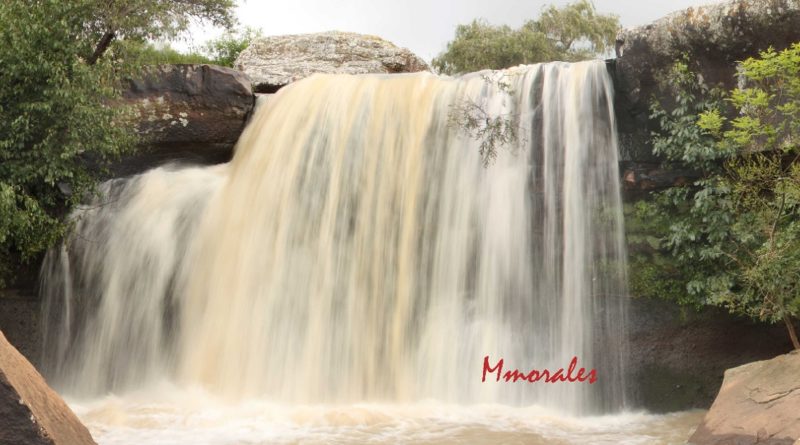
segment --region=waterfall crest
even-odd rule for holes
[[[316,75],[285,87],[258,110],[239,141],[231,163],[213,167],[167,167],[103,185],[101,197],[74,214],[76,229],[63,248],[50,252],[42,270],[46,334],[44,362],[48,376],[66,393],[86,396],[134,389],[164,379],[234,398],[262,398],[289,403],[410,402],[429,398],[457,403],[539,404],[581,414],[621,409],[624,391],[625,266],[616,139],[610,79],[602,62],[544,64],[449,79],[428,74],[348,76]],[[519,384],[480,382],[484,356],[505,360],[506,367],[523,370],[566,367],[575,355],[586,368],[597,368],[598,384]],[[509,116],[518,136],[486,167],[476,139],[452,124],[453,111],[467,102],[491,116]]]

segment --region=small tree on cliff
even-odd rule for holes
[[[484,69],[501,69],[521,64],[530,64],[557,60],[574,61],[590,59],[606,53],[612,48],[620,25],[617,16],[598,14],[590,0],[580,0],[560,8],[553,6],[546,7],[538,19],[528,21],[517,30],[506,26],[495,26],[481,20],[475,20],[469,24],[457,26],[455,39],[448,43],[446,50],[433,60],[433,66],[442,73],[453,74],[477,71]]]
[[[800,318],[800,43],[782,52],[768,51],[741,64],[742,86],[723,96],[698,85],[698,78],[690,73],[685,64],[678,64],[669,79],[677,98],[677,104],[670,113],[656,105],[653,116],[660,120],[663,131],[654,138],[654,149],[671,161],[703,172],[703,178],[688,186],[672,189],[658,194],[654,203],[642,206],[641,210],[662,230],[660,237],[662,251],[670,255],[670,264],[650,280],[681,280],[685,285],[684,303],[722,306],[733,312],[764,321],[784,323],[795,348],[800,350],[800,343],[792,320]]]
[[[121,38],[134,41],[174,38],[188,27],[192,19],[206,20],[213,24],[230,28],[234,23],[232,11],[234,0],[114,0],[110,1],[84,0],[80,3],[85,4],[87,16],[84,25],[85,39],[94,43],[92,51],[86,58],[88,64],[94,64],[111,46],[112,42]]]
[[[232,0],[189,0],[176,2],[163,0],[110,1],[88,0],[7,0],[0,3],[0,169],[0,285],[9,278],[15,264],[32,258],[56,242],[66,229],[60,216],[78,202],[92,187],[106,162],[135,146],[129,112],[123,108],[109,106],[120,97],[121,76],[134,72],[121,37],[130,41],[173,36],[186,27],[191,18],[205,19],[221,24],[230,24]]]

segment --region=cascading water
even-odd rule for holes
[[[574,64],[552,63],[450,79],[427,74],[379,76],[313,76],[284,88],[257,111],[241,138],[231,163],[213,167],[167,167],[103,185],[100,198],[74,215],[77,227],[62,249],[49,253],[42,275],[47,333],[44,361],[48,375],[61,391],[81,398],[130,391],[167,381],[179,387],[199,387],[228,400],[264,400],[287,405],[375,403],[403,404],[432,399],[453,404],[539,405],[574,414],[616,411],[623,406],[625,261],[611,82],[601,61]],[[514,147],[500,148],[496,160],[485,167],[476,140],[448,119],[466,102],[493,116],[506,116],[518,127]],[[484,358],[504,359],[506,369],[562,369],[576,356],[584,367],[597,369],[597,384],[480,382]]]

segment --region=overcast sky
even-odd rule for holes
[[[469,22],[475,18],[483,18],[494,24],[506,24],[517,27],[528,19],[537,17],[543,6],[549,4],[564,5],[570,0],[277,0],[238,0],[237,16],[243,25],[259,28],[267,35],[295,34],[335,30],[377,35],[398,45],[408,48],[428,61],[444,49],[448,41],[452,39],[457,25]],[[646,24],[671,12],[693,6],[719,2],[714,0],[594,0],[595,8],[602,13],[612,13],[619,16],[623,26],[627,27]],[[174,45],[182,49],[201,45],[205,40],[219,35],[220,31],[205,27],[193,27],[188,41]]]

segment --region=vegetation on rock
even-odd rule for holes
[[[446,50],[433,60],[432,64],[440,73],[453,74],[477,71],[484,69],[501,69],[521,64],[528,64],[558,60],[567,61],[576,61],[589,59],[605,54],[613,47],[620,26],[617,16],[598,14],[590,0],[580,0],[560,8],[551,5],[544,9],[539,19],[526,21],[518,30],[505,26],[494,26],[482,20],[475,20],[469,24],[457,26],[455,39],[448,43]]]
[[[66,2],[58,0],[38,0],[34,2],[13,0],[0,3],[0,63],[3,67],[0,77],[0,286],[9,281],[16,263],[30,260],[56,242],[66,229],[61,216],[91,191],[109,161],[133,149],[135,142],[130,110],[117,105],[123,78],[135,73],[137,65],[130,48],[149,39],[171,37],[187,27],[190,19],[197,18],[224,25],[232,23],[232,0],[191,0],[179,2],[156,0],[117,1],[78,0]]]
[[[150,42],[140,42],[128,43],[128,48],[131,55],[137,57],[140,64],[148,65],[169,64],[210,64],[228,67],[233,67],[234,62],[242,51],[247,48],[252,41],[262,35],[260,30],[252,28],[245,28],[241,30],[228,30],[220,37],[209,41],[198,50],[194,50],[187,53],[178,51],[168,44],[157,45]]]
[[[678,63],[664,81],[675,95],[668,112],[665,104],[654,104],[652,117],[659,121],[662,129],[653,139],[655,152],[674,164],[699,171],[702,178],[684,187],[677,187],[656,194],[653,201],[638,203],[639,222],[646,221],[648,231],[655,238],[657,250],[651,257],[634,259],[631,270],[633,291],[643,295],[653,295],[661,292],[683,304],[723,306],[734,313],[773,323],[784,322],[796,349],[800,347],[793,321],[800,316],[800,159],[800,43],[780,52],[769,50],[742,63],[740,87],[728,92],[706,86],[684,63]]]

